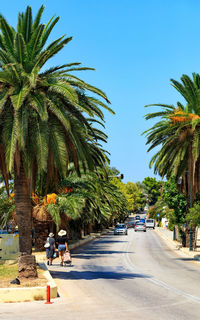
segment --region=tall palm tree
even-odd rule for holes
[[[92,118],[97,117],[104,121],[102,107],[112,112],[108,105],[109,101],[106,95],[99,89],[87,83],[70,73],[71,72],[92,69],[82,67],[77,63],[70,63],[44,70],[45,63],[62,49],[72,38],[63,36],[47,45],[48,39],[54,27],[58,21],[60,17],[52,17],[46,25],[41,23],[41,19],[44,7],[40,8],[35,18],[32,18],[32,9],[28,6],[25,13],[19,13],[16,30],[10,26],[1,14],[0,19],[0,150],[0,168],[5,181],[7,190],[9,194],[8,181],[11,173],[14,172],[14,180],[15,200],[18,224],[20,253],[19,262],[19,276],[36,276],[34,260],[31,255],[32,248],[31,243],[31,214],[30,191],[30,182],[32,178],[35,186],[37,173],[46,172],[48,177],[52,172],[64,177],[67,171],[68,163],[73,160],[76,171],[80,174],[80,165],[82,161],[90,163],[90,167],[95,167],[95,159],[84,152],[84,142],[77,128],[82,126],[82,130],[93,132],[89,121],[85,118],[85,114]],[[98,98],[90,96],[89,92],[95,94]]]
[[[161,111],[147,114],[145,119],[159,118],[159,121],[151,128],[144,133],[147,137],[147,142],[150,146],[148,150],[149,151],[155,148],[160,147],[157,153],[151,158],[150,167],[154,166],[154,172],[159,173],[162,177],[166,176],[168,178],[175,173],[176,180],[177,182],[179,177],[183,177],[181,184],[181,190],[184,191],[188,198],[188,205],[191,207],[196,193],[200,191],[200,143],[199,139],[200,131],[200,75],[195,73],[194,72],[192,80],[188,75],[183,75],[180,82],[171,79],[172,86],[179,92],[186,101],[185,105],[179,102],[177,102],[176,106],[172,105],[159,104],[149,105],[150,106],[157,106],[162,108]]]

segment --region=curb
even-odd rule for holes
[[[46,286],[44,287],[32,287],[12,288],[0,288],[0,302],[2,303],[15,302],[36,301],[41,300],[45,300],[46,298]],[[38,263],[40,267],[44,270],[44,275],[48,281],[47,285],[51,286],[50,287],[50,297],[52,298],[56,298],[58,294],[57,291],[57,287],[55,282],[48,270],[44,262],[40,263]]]

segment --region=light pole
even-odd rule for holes
[[[189,250],[192,251],[193,251],[193,233],[192,226],[190,223],[190,245]],[[189,221],[192,222],[192,221],[193,220]]]
[[[174,225],[173,230],[173,239],[175,242],[176,238],[176,230]]]
[[[190,221],[190,244],[189,251],[193,251],[193,233],[192,226],[191,222],[193,221]],[[190,183],[190,188],[189,192],[190,196],[190,208],[192,208],[193,200],[193,195],[192,184],[192,180]],[[178,184],[181,184],[182,182],[182,178],[181,176],[178,180]]]
[[[189,251],[193,251],[193,237],[192,222],[191,224],[192,220],[191,219],[190,224],[190,244]],[[190,208],[192,208],[193,197],[192,190],[192,181],[190,184]]]
[[[31,217],[30,215],[31,223],[31,235],[32,247],[33,245],[33,236],[32,229],[33,231],[32,218],[32,174],[31,172],[30,183],[30,195],[31,209]]]

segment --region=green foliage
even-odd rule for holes
[[[200,226],[200,205],[199,203],[195,203],[193,208],[190,208],[189,211],[186,216],[186,220],[189,221],[192,225],[196,226]]]
[[[45,69],[51,59],[65,47],[73,38],[64,35],[52,41],[52,32],[60,17],[53,16],[46,25],[40,21],[45,7],[43,5],[33,19],[31,6],[27,6],[26,11],[19,14],[16,28],[12,27],[1,14],[0,17],[0,146],[0,170],[4,179],[8,195],[10,175],[14,172],[16,213],[18,218],[20,245],[20,251],[31,253],[31,241],[30,234],[31,224],[30,217],[31,209],[29,199],[29,188],[32,180],[33,193],[39,180],[42,184],[38,186],[41,193],[48,190],[50,183],[56,185],[60,179],[65,179],[68,173],[69,164],[73,163],[76,173],[80,176],[81,172],[94,171],[108,163],[107,153],[102,147],[101,143],[107,141],[107,136],[100,130],[94,127],[96,123],[103,125],[105,121],[102,109],[115,114],[109,106],[110,102],[104,92],[77,77],[75,73],[87,70],[94,70],[91,68],[83,67],[77,62],[67,62],[61,65]],[[60,211],[59,202],[54,206],[50,205],[49,210],[58,227],[60,223]],[[8,206],[7,213],[1,217],[6,222],[9,212],[13,211],[13,206]],[[26,230],[23,229],[23,223],[27,226]],[[23,199],[25,206],[21,205]],[[60,203],[62,209],[64,204]]]
[[[6,264],[2,264],[1,266],[0,264],[0,280],[9,280],[13,279],[17,277],[17,264],[11,265]]]
[[[136,183],[128,182],[126,184],[117,178],[112,178],[112,180],[111,180],[114,185],[118,187],[122,194],[124,195],[128,202],[128,210],[137,212],[138,211],[145,206],[145,197],[142,191],[142,189],[140,185],[139,187]]]
[[[149,216],[157,220],[161,220],[165,216],[168,220],[168,227],[171,231],[176,224],[180,227],[185,223],[187,208],[187,200],[184,194],[180,193],[178,189],[177,190],[177,185],[174,177],[172,178],[166,182],[162,182],[162,187],[160,195],[158,198],[157,202],[149,209]],[[156,213],[160,213],[160,217],[158,218]]]
[[[120,174],[120,172],[117,168],[113,167],[107,167],[107,171],[109,176],[112,177],[121,175]]]
[[[173,215],[172,212],[170,216],[171,218],[171,223],[178,224],[176,225],[181,225],[185,223],[185,219],[187,210],[187,200],[184,194],[183,194],[178,191],[176,181],[175,183],[175,178],[171,178],[169,181],[165,182],[162,194],[163,199],[167,205],[169,209],[173,209]]]
[[[60,220],[63,215],[75,221],[79,221],[80,225],[94,224],[97,223],[100,225],[107,225],[112,224],[114,220],[123,221],[127,215],[128,209],[128,204],[126,199],[118,187],[113,184],[107,176],[108,173],[105,170],[99,169],[96,173],[88,172],[84,175],[83,171],[80,178],[75,172],[71,172],[67,179],[60,180],[58,190],[60,190],[55,204],[51,204],[47,206],[47,209],[50,213],[58,228],[61,220]],[[65,192],[66,188],[70,188],[70,192]]]
[[[168,217],[168,223],[169,221],[168,226],[169,230],[173,231],[174,228],[177,224],[176,218],[175,211],[172,209],[167,208],[166,213],[167,219]],[[179,230],[181,230],[182,225],[179,225]]]
[[[143,181],[142,183],[144,187],[144,193],[146,196],[147,201],[148,205],[152,206],[153,205],[157,202],[158,198],[161,194],[161,190],[162,186],[163,183],[161,181],[157,181],[156,178],[146,177]]]
[[[106,142],[107,136],[100,130],[94,127],[96,120],[100,123],[105,122],[102,108],[114,113],[108,106],[109,100],[103,91],[85,82],[73,74],[85,70],[93,70],[92,68],[82,67],[80,63],[67,63],[44,70],[45,66],[51,58],[66,46],[73,39],[62,36],[52,42],[48,41],[55,26],[59,22],[59,17],[52,17],[46,25],[40,22],[45,7],[40,8],[35,18],[32,17],[32,9],[28,6],[24,13],[19,13],[17,27],[16,29],[9,25],[3,16],[0,16],[0,136],[2,146],[5,150],[0,151],[6,156],[0,164],[0,168],[4,173],[4,179],[8,181],[9,174],[13,171],[15,158],[15,168],[19,173],[19,159],[23,159],[28,177],[32,176],[35,182],[37,174],[42,175],[47,174],[46,182],[54,180],[56,175],[65,178],[69,163],[73,162],[75,169],[79,175],[82,167],[89,170],[94,170],[99,166],[103,166],[107,160],[106,153],[101,146],[101,141]]]
[[[154,126],[143,133],[147,136],[148,151],[159,148],[152,158],[150,163],[150,167],[154,166],[154,173],[158,173],[162,178],[166,176],[168,180],[169,178],[174,175],[177,182],[179,177],[183,177],[180,189],[190,198],[190,186],[193,185],[193,198],[195,198],[195,194],[200,191],[200,186],[199,182],[200,172],[199,166],[200,160],[200,139],[199,141],[200,130],[200,74],[193,73],[192,78],[183,74],[179,82],[171,78],[171,85],[181,94],[184,101],[184,105],[178,101],[176,105],[158,104],[148,105],[147,107],[153,106],[161,108],[158,112],[150,113],[146,115],[146,119],[158,119]]]
[[[171,230],[173,230],[173,228],[176,223],[176,221],[174,211],[173,209],[169,209],[164,199],[163,195],[161,196],[160,196],[154,206],[150,207],[148,213],[149,218],[152,218],[159,222],[161,222],[162,218],[167,218],[168,220],[168,228]],[[159,212],[160,216],[158,217],[157,215]]]
[[[56,204],[48,204],[47,209],[56,225],[57,229],[59,229],[61,221],[60,213],[59,210],[59,206]]]
[[[15,209],[15,205],[14,198],[12,197],[8,197],[7,193],[6,192],[5,187],[1,187],[0,190],[0,228],[4,227],[8,228],[8,224],[10,221],[12,217],[13,212]],[[13,184],[10,184],[10,187],[12,191]]]

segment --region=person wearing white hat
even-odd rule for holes
[[[66,230],[62,230],[62,228],[58,233],[58,237],[56,241],[58,245],[58,249],[60,260],[60,265],[63,266],[63,260],[65,251],[68,251],[68,243],[67,234]]]

